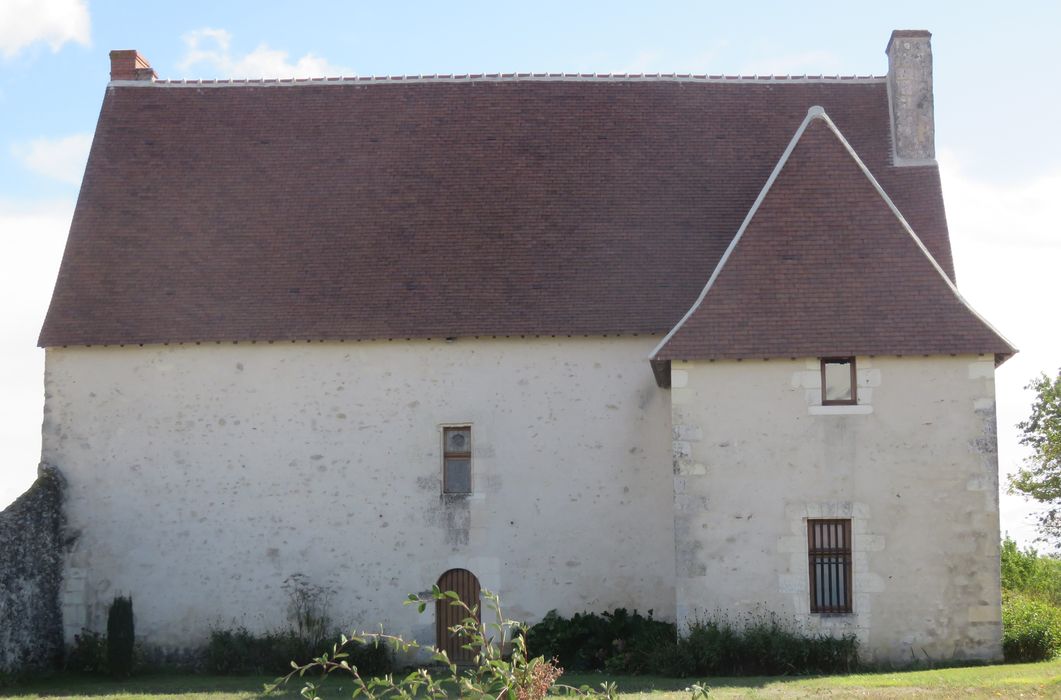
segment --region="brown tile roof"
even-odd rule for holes
[[[699,294],[810,105],[824,105],[948,273],[953,269],[937,168],[891,166],[887,91],[883,80],[523,80],[513,79],[212,85],[114,84],[107,90],[55,291],[40,339],[41,346],[204,341],[409,338],[481,335],[667,333]]]
[[[792,139],[791,151],[777,163],[779,168],[716,269],[696,305],[653,354],[655,360],[839,356],[885,354],[939,354],[990,353],[1003,360],[1016,350],[972,310],[918,239],[824,113],[814,109]]]

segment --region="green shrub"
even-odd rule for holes
[[[290,669],[292,661],[303,664],[331,649],[338,640],[326,640],[314,646],[293,630],[274,631],[256,635],[241,627],[234,629],[216,629],[211,632],[205,651],[205,665],[208,672],[220,674],[281,674]],[[390,671],[393,665],[390,650],[385,646],[368,645],[351,642],[345,649],[349,656],[348,662],[356,666],[363,675],[370,676],[382,675]]]
[[[1003,590],[1014,591],[1029,595],[1055,606],[1061,607],[1061,560],[1055,557],[1039,555],[1035,549],[1029,547],[1023,551],[1019,550],[1015,541],[1007,537],[1002,543],[1001,552],[1001,581]]]
[[[64,669],[73,672],[92,674],[101,674],[107,671],[107,641],[106,636],[83,628],[80,634],[75,634],[73,644],[67,648],[64,663]]]
[[[131,597],[120,597],[115,597],[108,611],[106,650],[107,666],[111,674],[117,677],[129,677],[133,670],[135,635],[133,609]]]
[[[673,645],[676,638],[676,627],[672,624],[653,619],[653,610],[645,617],[635,610],[631,615],[624,607],[598,615],[590,613],[577,613],[569,619],[558,615],[555,610],[549,612],[540,622],[529,629],[526,638],[528,653],[556,659],[566,669],[579,671],[602,670],[612,673],[648,673],[654,671],[653,658],[660,646]]]
[[[564,671],[552,659],[529,657],[526,646],[526,628],[522,623],[505,619],[501,611],[500,599],[488,590],[481,591],[487,607],[493,610],[497,622],[487,624],[479,620],[479,603],[472,608],[453,591],[442,591],[436,584],[428,596],[410,594],[404,604],[415,605],[421,614],[433,603],[458,607],[463,621],[449,628],[456,636],[468,641],[463,647],[475,652],[475,664],[459,665],[445,652],[391,635],[380,634],[360,634],[351,639],[343,637],[331,652],[323,654],[308,664],[298,666],[265,690],[270,692],[296,678],[323,676],[337,673],[353,685],[353,697],[368,700],[389,700],[393,698],[442,698],[458,696],[472,698],[504,698],[508,700],[543,700],[551,693],[588,700],[614,700],[619,696],[615,683],[603,683],[598,691],[584,685],[578,688],[555,684]],[[427,652],[431,659],[431,667],[422,667],[403,676],[366,677],[350,661],[346,652],[351,642],[363,645],[388,645],[407,656]],[[317,681],[305,681],[300,694],[305,698],[317,698],[320,688]],[[698,684],[691,688],[693,700],[702,700],[707,697],[708,689]]]
[[[697,620],[690,624],[686,634],[679,639],[668,659],[664,659],[660,669],[673,676],[708,675],[750,675],[827,674],[849,672],[858,667],[858,639],[853,635],[835,636],[806,634],[774,614],[747,616],[738,624],[721,615]]]
[[[1013,591],[1005,591],[1003,597],[1002,615],[1003,619],[1003,652],[1007,662],[1027,662],[1051,659],[1061,651],[1061,609],[1027,595]]]
[[[313,583],[304,574],[296,573],[285,579],[282,588],[288,596],[287,628],[254,635],[244,627],[212,630],[204,654],[207,672],[223,674],[285,674],[291,667],[291,663],[305,664],[331,650],[340,640],[338,634],[331,635],[330,601],[334,589]],[[384,645],[367,645],[351,642],[345,648],[348,663],[355,665],[366,677],[389,673],[393,665],[390,650]]]
[[[258,674],[267,673],[266,669],[275,672],[276,659],[270,654],[262,653],[275,648],[273,644],[266,644],[262,636],[253,635],[243,627],[235,629],[212,630],[205,651],[206,672],[222,674]],[[293,650],[288,654],[280,653],[280,656],[289,656],[290,660],[300,659],[300,652]]]
[[[679,640],[674,625],[653,619],[650,611],[648,617],[618,609],[601,615],[581,613],[566,619],[552,611],[540,622],[529,629],[527,639],[528,653],[554,657],[564,668],[582,671],[603,670],[609,673],[642,674],[652,673],[680,677],[699,675],[767,675],[851,672],[858,664],[858,641],[852,634],[837,638],[824,635],[807,635],[774,615],[751,616],[736,624],[721,616],[695,621]]]
[[[1001,546],[1001,579],[1003,591],[1003,652],[1006,660],[1020,662],[1050,659],[1061,652],[1061,561],[1055,557],[1039,555],[1033,547],[1021,551],[1012,539],[1006,537]]]

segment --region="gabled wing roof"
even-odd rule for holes
[[[821,356],[991,353],[1001,360],[1017,351],[970,307],[869,170],[821,107],[811,108],[696,302],[653,352],[652,360],[726,359]]]
[[[950,248],[936,167],[893,167],[885,80],[834,81],[556,80],[552,79],[279,85],[112,84],[107,90],[54,294],[40,338],[41,346],[209,341],[411,338],[485,335],[667,333],[693,303],[810,105],[825,105],[950,275]]]

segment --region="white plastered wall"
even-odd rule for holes
[[[85,626],[101,630],[106,606],[116,593],[133,594],[138,636],[147,644],[173,648],[200,645],[212,626],[244,625],[259,631],[285,624],[284,580],[296,572],[333,589],[332,616],[342,626],[376,626],[434,643],[433,614],[420,615],[400,602],[409,592],[424,591],[448,568],[468,568],[501,597],[511,617],[533,621],[554,607],[564,614],[626,606],[674,619],[674,546],[670,468],[670,409],[667,393],[656,386],[645,358],[657,338],[494,340],[69,348],[47,350],[43,461],[58,466],[69,481],[67,508],[70,530],[79,534],[68,556],[63,604],[67,638]],[[441,497],[441,424],[472,425],[474,494],[465,498]]]
[[[673,438],[678,619],[682,622],[721,610],[733,615],[775,612],[807,630],[859,636],[864,657],[893,661],[999,658],[1001,633],[998,557],[999,539],[993,361],[989,356],[957,357],[858,357],[859,406],[821,406],[818,359],[754,361],[676,362],[672,364]],[[852,518],[854,614],[833,616],[810,614],[806,522],[807,518]]]

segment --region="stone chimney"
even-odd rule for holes
[[[886,51],[889,62],[887,80],[892,126],[894,163],[898,164],[925,164],[935,161],[931,38],[930,32],[923,30],[895,30],[891,35]]]
[[[110,75],[111,81],[150,80],[156,79],[157,75],[146,59],[135,50],[112,50],[110,54],[111,68]]]

